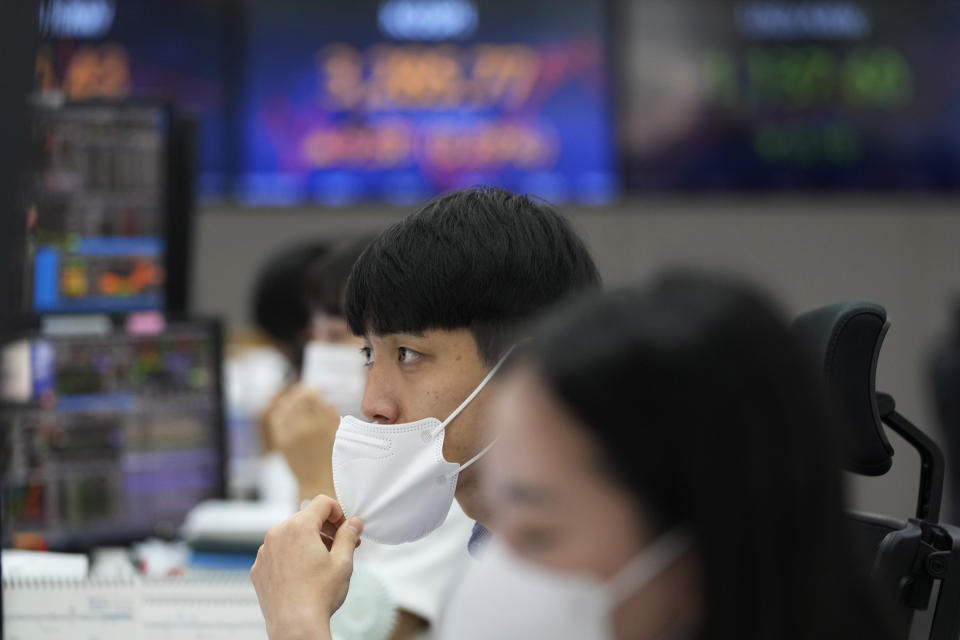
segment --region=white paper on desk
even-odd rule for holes
[[[33,551],[4,549],[1,556],[4,578],[36,577],[43,578],[86,578],[89,571],[89,558],[83,554],[73,554],[39,551]]]

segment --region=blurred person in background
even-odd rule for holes
[[[329,637],[329,614],[343,601],[361,528],[364,540],[404,546],[429,534],[446,518],[454,497],[467,515],[480,523],[488,520],[475,463],[490,445],[485,426],[493,386],[486,388],[514,344],[526,334],[529,324],[558,303],[582,291],[599,288],[599,274],[585,246],[562,217],[546,203],[495,188],[479,186],[440,197],[379,235],[360,257],[351,274],[346,297],[346,315],[352,331],[363,338],[368,375],[361,408],[371,422],[343,417],[332,449],[332,482],[337,500],[322,495],[267,535],[251,574],[271,637]],[[464,535],[460,547],[481,539],[486,529],[478,524],[472,537]]]
[[[449,606],[443,637],[470,640],[474,638],[633,639],[679,638],[796,639],[894,638],[893,629],[871,591],[846,524],[836,429],[812,374],[785,321],[762,296],[742,284],[713,275],[677,272],[666,274],[647,287],[620,290],[582,300],[547,321],[505,379],[491,421],[500,436],[483,477],[495,536]]]
[[[329,244],[325,253],[301,262],[285,276],[296,282],[296,295],[281,297],[289,283],[276,282],[273,294],[258,286],[255,307],[262,328],[273,327],[273,335],[285,334],[297,352],[290,364],[296,367],[296,377],[273,396],[260,415],[259,421],[262,449],[266,454],[279,453],[280,467],[291,472],[297,488],[298,501],[310,499],[319,494],[333,492],[329,485],[329,464],[323,464],[329,455],[340,416],[358,414],[366,377],[360,352],[363,342],[352,334],[343,316],[343,301],[347,279],[354,263],[372,238],[360,237]],[[277,482],[287,483],[291,480],[277,478]],[[285,272],[276,269],[277,277]]]
[[[254,285],[251,300],[251,314],[256,326],[266,334],[275,346],[288,360],[294,372],[298,372],[301,367],[304,347],[311,337],[311,310],[309,302],[308,274],[331,253],[332,243],[322,241],[314,241],[286,248],[270,257],[260,269]]]
[[[331,253],[333,242],[312,240],[286,247],[271,255],[258,269],[250,295],[249,314],[258,333],[232,336],[228,344],[225,366],[225,396],[229,426],[230,460],[230,492],[233,497],[257,496],[266,502],[295,506],[297,502],[296,484],[279,453],[268,453],[274,448],[265,438],[261,423],[263,414],[279,392],[298,378],[305,346],[310,339],[311,311],[306,289],[309,267],[322,261]],[[262,455],[266,444],[267,455]]]

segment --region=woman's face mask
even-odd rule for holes
[[[675,563],[688,549],[687,535],[671,531],[653,541],[608,580],[601,580],[588,573],[544,568],[517,555],[499,538],[493,537],[478,562],[470,568],[446,607],[441,624],[439,637],[466,640],[549,638],[553,640],[609,640],[615,637],[613,630],[614,613],[621,603],[638,592]]]

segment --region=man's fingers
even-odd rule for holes
[[[337,556],[344,560],[352,561],[354,551],[358,545],[363,526],[362,520],[355,516],[346,520],[338,529],[330,551],[332,555]]]
[[[338,525],[337,525],[328,521],[321,526],[320,536],[328,551],[330,551],[332,547],[335,538]]]
[[[316,529],[318,533],[322,531],[325,523],[331,523],[337,526],[343,520],[344,516],[342,509],[337,501],[325,495],[318,495],[302,508],[300,514],[308,518],[316,525]]]
[[[321,536],[333,540],[335,537],[338,526],[337,524],[329,521],[325,521],[321,527]]]

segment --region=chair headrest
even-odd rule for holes
[[[876,385],[876,369],[880,349],[889,325],[885,309],[878,304],[860,301],[848,301],[822,307],[800,315],[793,324],[793,331],[801,344],[813,357],[829,395],[849,428],[844,438],[844,465],[848,470],[862,475],[877,476],[886,473],[891,468],[893,450],[884,432],[877,403]]]

